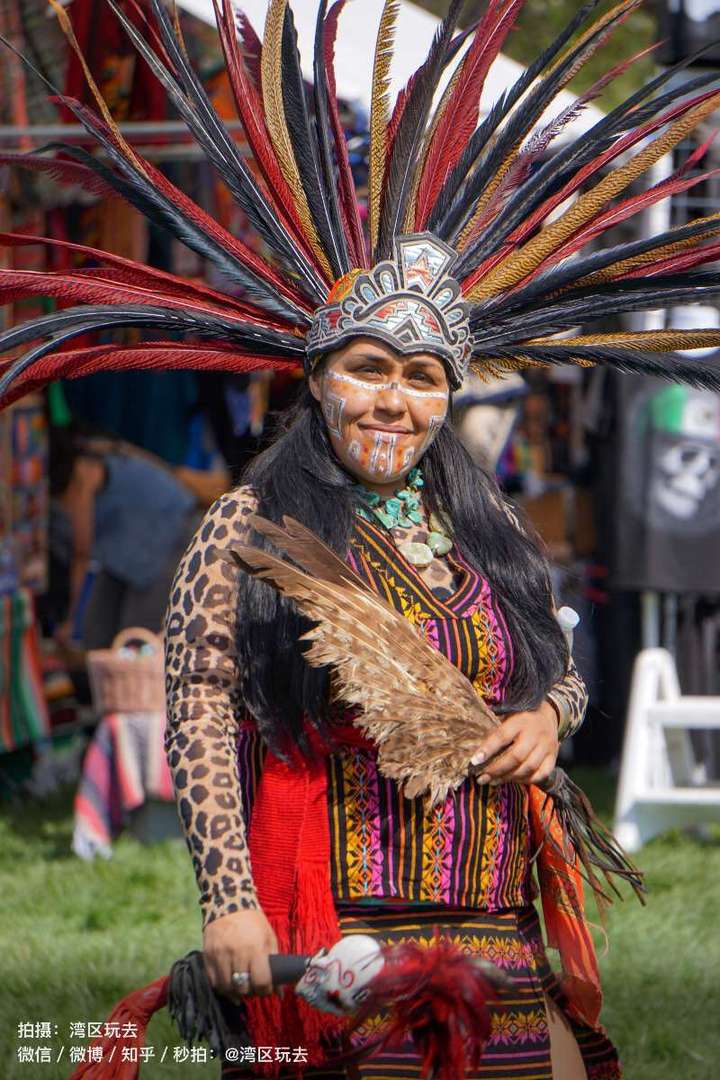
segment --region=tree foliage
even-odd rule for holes
[[[509,37],[504,52],[519,63],[527,64],[554,38],[577,11],[580,0],[526,0],[515,28]],[[656,24],[651,12],[642,8],[632,14],[603,47],[593,56],[570,86],[571,90],[578,93],[587,88],[602,74],[621,61],[658,40]],[[597,103],[600,108],[608,109],[621,101],[646,81],[653,69],[654,62],[651,56],[637,61],[600,96]],[[413,0],[420,6],[441,17],[447,11],[447,0]],[[484,5],[476,1],[467,5],[465,13],[466,21],[473,17],[473,11],[482,10]],[[599,6],[598,12],[609,8],[613,4],[609,2]]]

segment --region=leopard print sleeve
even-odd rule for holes
[[[558,734],[560,739],[564,740],[577,732],[583,722],[588,704],[588,695],[586,687],[576,667],[572,656],[570,656],[568,666],[564,676],[551,689],[547,695],[547,699],[555,710],[558,720]],[[508,518],[516,528],[523,532],[523,527],[515,510],[503,500],[502,506]]]
[[[220,497],[210,509],[180,563],[173,583],[165,625],[167,720],[165,747],[174,785],[178,810],[200,891],[204,927],[219,916],[259,906],[251,872],[235,746],[242,709],[234,629],[237,616],[238,570],[217,555],[217,549],[243,541],[248,530],[244,520],[256,507],[251,490],[242,488]]]

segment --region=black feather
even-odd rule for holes
[[[395,135],[382,198],[377,250],[374,254],[375,261],[391,256],[394,237],[402,232],[408,197],[411,193],[415,172],[418,166],[418,155],[424,136],[433,97],[446,62],[448,49],[452,42],[452,37],[464,0],[452,0],[449,12],[437,30],[427,58],[417,73]]]
[[[635,256],[646,253],[670,243],[675,243],[695,237],[701,238],[710,231],[720,228],[720,220],[714,223],[705,222],[701,223],[693,222],[670,229],[662,233],[630,242],[626,242],[595,251],[584,257],[568,261],[539,275],[535,280],[506,295],[507,305],[500,305],[504,315],[519,310],[530,310],[532,304],[542,297],[547,297],[593,273]]]
[[[687,358],[675,353],[655,353],[609,346],[575,347],[561,343],[544,346],[527,346],[519,345],[514,348],[487,348],[473,354],[474,360],[507,360],[516,361],[526,359],[553,365],[571,365],[579,359],[589,361],[627,373],[656,376],[672,381],[683,382],[695,387],[720,392],[720,361]]]
[[[620,12],[614,20],[601,26],[585,41],[571,49],[566,58],[529,93],[521,108],[510,118],[492,146],[464,184],[453,209],[443,224],[443,232],[448,238],[448,242],[453,243],[473,216],[478,198],[512,150],[525,136],[533,123],[541,117],[566,77],[568,70],[585,56],[590,56],[600,40],[607,36],[624,15]],[[459,275],[467,274],[467,269],[454,268]]]
[[[597,123],[579,139],[562,148],[544,163],[511,196],[496,219],[479,238],[465,249],[455,271],[460,277],[466,276],[499,248],[504,241],[544,200],[587,163],[603,152],[615,136],[650,119],[679,96],[676,89],[633,112],[631,108],[645,96],[652,85],[658,86],[670,76],[665,72],[642,90],[637,92]],[[717,73],[707,73],[695,81],[701,87],[718,79]]]
[[[314,269],[297,247],[278,219],[277,211],[270,205],[252,173],[240,155],[236,144],[221,121],[177,42],[167,14],[155,0],[151,0],[165,46],[175,66],[175,73],[171,73],[140,35],[135,27],[112,0],[107,0],[136,48],[166,90],[171,101],[233,197],[248,216],[253,226],[268,244],[279,260],[289,266],[298,277],[298,283],[312,300],[323,300],[327,291]]]
[[[512,326],[514,340],[554,332],[584,323],[607,318],[609,312],[616,314],[642,310],[650,310],[678,300],[688,303],[702,303],[705,298],[720,293],[720,273],[687,273],[659,276],[648,279],[634,279],[565,291],[555,304],[540,302],[509,315],[505,325],[490,322],[498,313],[491,310],[489,316],[486,305],[477,305],[470,310],[469,319],[473,334],[483,335],[500,334]]]
[[[92,169],[117,191],[128,202],[149,218],[162,226],[190,249],[213,263],[231,282],[242,287],[250,300],[269,313],[298,325],[305,326],[309,325],[309,316],[290,300],[283,297],[268,283],[188,217],[180,208],[154,186],[131,161],[117,151],[113,143],[91,113],[69,99],[62,99],[103,146],[116,167],[124,173],[124,178],[116,174],[103,162],[79,148],[68,146],[66,152]]]
[[[0,401],[14,381],[36,362],[70,340],[86,333],[131,328],[167,332],[204,340],[215,340],[224,347],[230,344],[252,349],[257,355],[276,355],[296,358],[304,354],[303,342],[293,335],[284,334],[255,324],[226,319],[203,311],[187,311],[138,305],[89,305],[78,308],[69,308],[0,333],[0,354],[39,338],[49,338],[10,364],[0,374]]]
[[[315,122],[322,173],[321,183],[328,195],[329,208],[334,223],[333,227],[338,240],[339,257],[345,274],[351,267],[338,196],[338,189],[332,151],[330,143],[331,127],[328,110],[328,86],[324,52],[325,30],[325,16],[328,0],[321,0],[318,10],[315,35],[313,71],[314,69],[314,94]]]
[[[282,88],[286,122],[302,185],[321,245],[329,261],[334,277],[339,278],[350,269],[343,231],[341,226],[332,166],[328,161],[329,182],[324,178],[316,125],[311,125],[297,41],[297,34],[291,7],[288,3],[285,9],[282,37]],[[323,151],[329,155],[327,124],[327,108],[325,108],[325,129],[319,133]],[[321,96],[316,85],[316,97]]]
[[[125,175],[124,181],[102,162],[79,148],[67,147],[64,151],[91,169],[145,215],[159,222],[192,250],[213,262],[231,281],[245,289],[252,300],[272,314],[302,325],[309,324],[308,316],[291,301],[278,297],[277,292],[184,215],[175,204],[166,199],[145,177],[133,159],[117,148],[114,138],[101,119],[74,99],[65,96],[21,53],[0,34],[0,41],[14,53],[48,88],[57,99],[69,109],[81,124],[103,148],[114,166]]]
[[[576,14],[568,24],[541,55],[527,67],[515,84],[498,99],[484,120],[473,134],[457,164],[443,185],[428,223],[428,227],[444,240],[449,234],[456,205],[460,206],[463,199],[462,194],[456,203],[458,192],[467,179],[473,166],[502,122],[537,77],[557,55],[601,0],[590,0]]]

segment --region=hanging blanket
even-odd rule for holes
[[[142,806],[149,798],[170,801],[175,797],[164,751],[165,714],[161,712],[108,713],[99,725],[86,755],[74,807],[75,821],[72,850],[82,858],[93,859],[97,854],[109,859],[113,841],[127,824],[130,812]]]

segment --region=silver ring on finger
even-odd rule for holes
[[[231,976],[231,982],[234,988],[242,993],[246,993],[250,987],[250,973],[247,971],[234,971]]]

